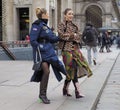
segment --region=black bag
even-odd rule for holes
[[[94,41],[94,33],[92,29],[87,29],[86,28],[85,33],[83,37],[83,41],[86,43],[88,43]]]
[[[42,58],[41,56],[39,47],[38,47],[36,52],[36,56],[35,61],[33,65],[32,69],[36,71],[40,71],[41,70]],[[38,59],[38,54],[39,56],[39,62]]]
[[[41,63],[43,62],[35,62],[33,65],[32,69],[36,71],[40,71],[41,69]]]

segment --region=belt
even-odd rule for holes
[[[47,43],[49,42],[45,39],[38,39],[38,42],[41,43]]]

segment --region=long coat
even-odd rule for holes
[[[63,64],[62,63],[58,58],[58,57],[55,52],[53,45],[53,43],[57,43],[55,42],[59,41],[59,37],[55,35],[52,31],[47,25],[46,23],[41,20],[36,20],[32,25],[32,27],[30,33],[30,40],[33,50],[33,59],[35,63],[36,51],[37,47],[39,46],[41,54],[42,60],[44,62],[48,62],[46,63],[51,64],[52,67],[56,77],[58,81],[61,81],[62,79],[61,71],[64,75],[66,75],[66,71]],[[42,77],[43,71],[43,70],[39,71],[34,71],[34,73],[31,79],[31,81],[38,82],[40,82]],[[45,41],[40,42],[41,39]]]
[[[77,75],[79,78],[85,76],[86,74],[89,78],[92,74],[92,72],[85,58],[80,50],[79,44],[81,41],[81,34],[79,30],[77,25],[70,21],[68,22],[69,21],[65,22],[66,21],[62,22],[58,25],[58,33],[61,39],[62,39],[67,42],[63,43],[65,42],[61,42],[59,45],[60,49],[64,50],[62,52],[63,61],[66,68],[67,74],[67,76],[70,76],[66,79],[71,80],[69,79],[74,79],[74,68],[77,68]],[[75,61],[77,65],[75,67],[74,62]]]

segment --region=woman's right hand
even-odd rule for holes
[[[75,33],[70,33],[70,39],[74,39]]]

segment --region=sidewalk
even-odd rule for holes
[[[114,47],[112,47],[112,52],[110,53],[98,53],[98,64],[95,66],[90,66],[93,71],[94,75],[90,78],[86,78],[86,77],[79,79],[80,84],[81,92],[85,94],[85,98],[80,99],[76,99],[74,93],[74,88],[72,83],[71,82],[70,88],[70,92],[71,92],[73,96],[68,98],[69,97],[63,97],[62,94],[63,80],[59,83],[56,79],[51,69],[51,71],[48,88],[48,97],[51,101],[51,104],[47,105],[44,104],[38,101],[39,83],[34,83],[29,81],[33,72],[31,69],[32,65],[32,61],[0,61],[0,70],[2,70],[0,73],[0,110],[49,110],[94,110],[94,108],[97,102],[99,97],[98,97],[101,93],[113,65],[118,55],[119,51]],[[83,48],[81,51],[83,52],[84,56],[86,56],[86,49]]]
[[[120,110],[120,53],[115,64],[110,74],[110,76],[104,89],[101,96],[96,110]]]

